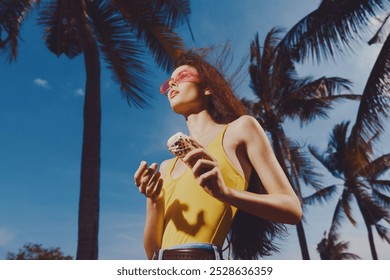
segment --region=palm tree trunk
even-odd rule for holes
[[[278,136],[278,134],[284,135],[283,131],[277,132],[273,131],[272,133],[271,131],[271,136],[273,144],[274,151],[279,163],[284,171],[290,182],[293,182],[290,174],[287,169],[287,166],[285,162],[285,158],[284,155],[288,152],[284,153],[279,141],[283,141],[280,139],[286,139],[283,137]],[[301,219],[296,225],[297,232],[297,236],[298,236],[300,246],[302,258],[304,260],[309,260],[310,258],[304,229],[303,224]]]
[[[296,225],[297,233],[301,250],[302,259],[305,260],[310,260],[310,257],[307,244],[305,233],[302,221],[301,219]]]
[[[357,199],[358,203],[358,206],[363,218],[365,224],[367,229],[368,234],[368,238],[371,252],[373,260],[378,260],[378,258],[375,245],[374,240],[372,229],[372,224],[370,221],[369,216],[368,218],[365,210],[361,203]]]
[[[378,260],[378,258],[375,246],[373,235],[372,229],[371,225],[370,225],[366,223],[367,230],[368,232],[368,236],[371,252],[373,260]]]
[[[78,234],[77,259],[90,260],[94,260],[98,259],[98,240],[99,218],[99,202],[100,180],[100,161],[101,115],[100,80],[100,66],[99,53],[96,41],[92,36],[89,36],[85,43],[84,52],[84,60],[86,71],[86,85],[84,105],[84,126],[82,151],[81,174],[80,199],[79,206]]]

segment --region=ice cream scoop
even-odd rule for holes
[[[167,146],[169,151],[173,154],[177,156],[181,159],[185,157],[187,153],[194,149],[201,147],[201,145],[194,140],[194,139],[187,135],[181,132],[177,132],[177,133],[170,137],[167,142]]]

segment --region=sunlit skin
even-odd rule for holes
[[[250,116],[242,116],[229,124],[223,139],[223,147],[228,157],[236,169],[249,181],[251,172],[257,172],[268,194],[260,194],[235,190],[225,185],[217,160],[204,148],[199,148],[192,151],[181,161],[177,161],[171,174],[172,178],[178,178],[189,165],[200,185],[208,194],[223,202],[254,215],[271,221],[290,224],[295,224],[300,220],[302,215],[301,204],[282,169],[277,161],[265,132],[256,120]],[[214,121],[207,110],[207,101],[212,93],[206,88],[200,87],[198,83],[192,82],[174,83],[175,77],[181,70],[189,68],[193,71],[197,72],[195,68],[184,65],[177,68],[172,74],[172,80],[167,96],[171,107],[174,112],[181,115],[185,118],[190,136],[205,147],[218,135],[225,126]],[[149,259],[153,257],[153,252],[161,247],[163,233],[164,213],[164,194],[162,190],[163,181],[168,167],[173,159],[169,159],[162,162],[159,169],[156,163],[147,164],[143,160],[134,175],[134,181],[140,192],[147,197],[147,210],[144,235],[144,242],[145,250]]]

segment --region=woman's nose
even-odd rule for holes
[[[173,86],[177,87],[177,84],[172,78],[169,82],[169,86],[170,90]]]

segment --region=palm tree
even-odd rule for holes
[[[390,240],[387,229],[379,224],[380,220],[390,221],[389,214],[390,198],[382,192],[390,189],[390,181],[377,179],[390,167],[390,155],[382,155],[374,160],[374,144],[378,142],[384,129],[383,123],[389,116],[390,102],[390,36],[387,36],[366,84],[359,107],[355,122],[348,138],[347,133],[348,123],[343,123],[335,127],[325,155],[321,155],[316,147],[310,147],[311,152],[331,173],[335,177],[341,179],[344,183],[343,193],[334,215],[332,226],[339,226],[341,218],[344,212],[352,224],[356,224],[351,213],[351,197],[354,197],[363,216],[367,229],[370,246],[373,259],[377,259],[371,227],[375,226],[379,235],[390,243]]]
[[[318,117],[327,117],[327,111],[332,107],[331,103],[338,99],[357,99],[361,97],[353,94],[335,94],[344,90],[349,90],[351,84],[348,80],[336,77],[331,78],[323,77],[315,80],[311,77],[298,78],[293,62],[286,52],[279,52],[281,30],[274,28],[266,35],[262,52],[257,34],[251,44],[250,55],[250,66],[249,71],[251,79],[251,87],[256,95],[257,101],[243,100],[251,115],[255,117],[270,135],[275,153],[282,167],[289,178],[298,196],[302,198],[300,184],[301,180],[317,189],[321,187],[319,176],[308,167],[308,159],[303,156],[299,149],[286,135],[282,125],[286,119],[298,119],[302,125],[308,123]],[[297,224],[297,230],[303,259],[310,259],[302,221]]]
[[[327,150],[321,154],[316,147],[308,146],[311,152],[328,170],[333,176],[343,182],[343,188],[334,213],[330,232],[335,232],[340,226],[345,216],[353,225],[357,225],[352,211],[355,201],[362,216],[367,229],[370,247],[373,259],[378,259],[375,247],[372,230],[373,225],[377,229],[378,235],[383,239],[390,243],[390,231],[379,223],[383,221],[390,223],[390,212],[388,211],[390,204],[390,196],[386,195],[386,191],[390,191],[390,180],[381,180],[380,176],[390,169],[390,153],[370,161],[370,150],[361,147],[357,147],[354,141],[353,132],[348,138],[348,130],[349,122],[345,122],[335,126],[329,141]],[[315,199],[314,195],[307,199]],[[334,186],[332,186],[332,191],[334,191]]]
[[[45,41],[49,50],[58,56],[63,54],[70,58],[83,54],[86,74],[84,113],[84,124],[81,167],[81,178],[77,259],[98,259],[98,249],[100,162],[101,107],[100,88],[100,57],[102,56],[119,84],[123,95],[129,104],[141,108],[147,105],[150,97],[146,79],[147,71],[143,60],[144,52],[148,50],[158,65],[165,70],[171,69],[174,60],[183,48],[182,39],[172,30],[187,20],[190,13],[189,0],[151,0],[147,1],[135,0],[131,1],[121,0],[50,0],[42,4],[38,21],[44,27]],[[30,0],[5,0],[0,3],[0,49],[8,49],[9,61],[15,60],[17,52],[17,43],[20,27],[27,14],[35,2],[41,2]]]
[[[282,40],[280,40],[278,47],[280,61],[277,63],[283,65],[285,56],[291,57],[291,61],[302,62],[309,58],[319,61],[323,58],[327,59],[332,58],[338,53],[342,53],[346,50],[353,50],[353,42],[362,39],[368,30],[369,24],[373,17],[382,15],[387,13],[387,17],[384,21],[384,26],[389,16],[389,0],[345,0],[339,1],[327,0],[323,0],[317,9],[305,17],[289,30]],[[380,56],[387,67],[378,67],[371,77],[377,82],[376,87],[385,87],[389,84],[388,79],[384,79],[389,72],[389,63],[387,59],[390,54],[390,46],[385,44],[383,48]],[[328,198],[332,193],[330,187],[317,192],[322,195],[322,199]],[[373,98],[365,105],[371,108],[378,99]],[[369,43],[377,42],[377,35]],[[380,102],[383,108],[386,106],[382,99]],[[368,116],[372,121],[376,116]],[[370,129],[368,126],[364,129]]]
[[[349,242],[339,242],[338,239],[339,238],[338,234],[329,232],[328,236],[326,236],[326,232],[325,231],[323,239],[317,244],[317,251],[320,255],[321,260],[332,260],[355,259],[359,259],[361,258],[357,255],[352,253],[345,252],[345,250],[347,250],[349,246]]]
[[[379,55],[375,66],[371,73],[365,90],[367,95],[371,90],[370,95],[365,98],[365,106],[368,107],[360,111],[367,119],[357,131],[364,130],[368,130],[374,135],[379,127],[380,132],[384,129],[379,121],[375,122],[379,113],[387,118],[387,110],[390,106],[388,102],[388,95],[374,93],[379,90],[384,93],[388,92],[389,87],[390,57],[390,34],[384,28],[390,16],[390,0],[345,0],[339,1],[327,0],[323,0],[317,9],[305,17],[289,30],[283,39],[279,44],[279,49],[281,53],[286,52],[294,61],[301,62],[310,57],[314,60],[320,61],[322,57],[327,59],[332,58],[339,53],[343,53],[347,50],[353,51],[354,46],[352,43],[357,40],[362,38],[369,30],[369,24],[373,18],[383,16],[385,17],[381,26],[378,31],[368,43],[371,44],[378,42],[383,36],[385,42]],[[362,136],[370,138],[366,131],[362,131]],[[369,114],[369,109],[375,107],[373,115]]]
[[[86,72],[86,80],[84,114],[84,126],[81,171],[81,185],[80,196],[77,259],[98,259],[99,193],[100,169],[100,140],[101,118],[100,89],[100,55],[102,55],[120,86],[122,92],[128,103],[143,108],[147,103],[148,84],[145,79],[147,72],[142,58],[145,48],[149,50],[158,65],[167,70],[173,66],[173,62],[183,48],[183,44],[179,36],[172,29],[182,23],[190,13],[189,0],[156,0],[146,1],[136,0],[132,1],[118,0],[58,0],[47,2],[40,13],[39,22],[45,27],[45,39],[48,49],[59,57],[62,53],[71,58],[83,53]]]

